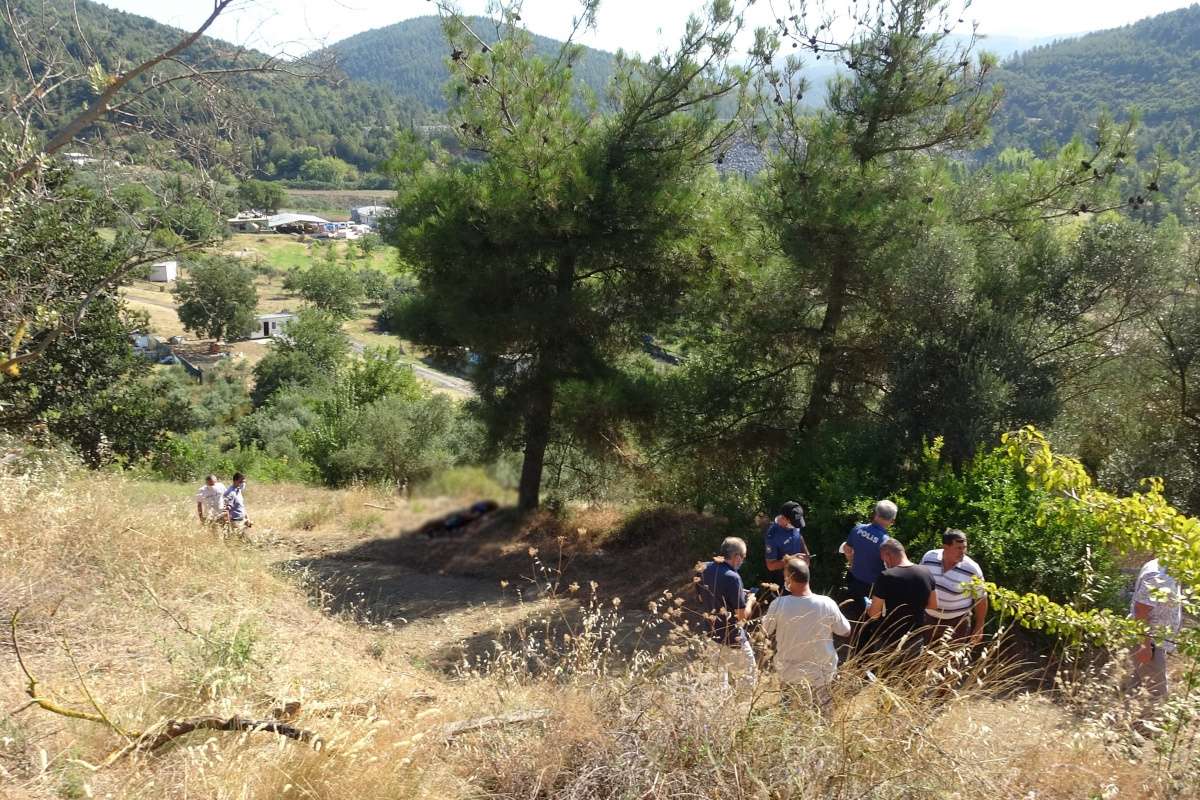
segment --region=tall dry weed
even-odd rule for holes
[[[268,545],[222,540],[192,521],[191,487],[130,483],[115,476],[48,469],[40,474],[0,473],[0,601],[5,612],[22,609],[17,634],[30,668],[59,703],[87,709],[89,693],[120,724],[139,728],[172,716],[203,713],[268,718],[285,699],[301,703],[293,723],[321,736],[319,749],[260,732],[194,734],[156,753],[132,756],[94,771],[124,740],[103,726],[21,707],[25,686],[9,643],[0,645],[0,794],[20,798],[80,797],[380,800],[384,798],[960,798],[1184,798],[1197,795],[1196,692],[1180,692],[1151,730],[1123,699],[1121,659],[1100,660],[1048,691],[1037,691],[997,644],[972,657],[943,649],[918,662],[879,654],[850,661],[840,671],[832,714],[823,717],[808,703],[785,705],[768,671],[753,692],[740,697],[721,686],[684,599],[666,591],[646,609],[630,609],[591,586],[563,582],[560,557],[534,557],[528,580],[512,579],[512,602],[468,610],[478,634],[450,670],[432,669],[418,629],[331,611],[294,575],[282,574]],[[365,502],[361,495],[330,493],[329,534],[340,535]],[[279,487],[275,502],[284,521],[287,509],[322,502],[316,489]]]

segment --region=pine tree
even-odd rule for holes
[[[555,421],[556,395],[564,382],[599,383],[619,371],[617,357],[672,317],[691,277],[704,263],[690,239],[698,200],[697,185],[733,127],[717,121],[714,101],[746,84],[744,71],[724,66],[740,23],[728,2],[717,0],[703,19],[692,18],[677,52],[643,62],[622,60],[610,91],[611,113],[599,114],[595,101],[579,101],[571,72],[581,49],[568,43],[553,60],[536,57],[516,9],[501,8],[501,39],[488,46],[456,15],[445,20],[452,47],[451,108],[463,145],[484,158],[476,165],[429,165],[404,179],[389,237],[420,278],[420,291],[409,303],[401,326],[408,336],[434,348],[471,351],[479,362],[474,378],[493,441],[515,441],[524,451],[518,502],[522,509],[537,507],[545,457]],[[587,3],[578,25],[589,24],[595,3]]]

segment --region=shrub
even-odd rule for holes
[[[908,546],[915,561],[926,549],[941,548],[940,534],[947,526],[962,529],[969,537],[971,556],[981,564],[987,579],[1013,591],[1041,593],[1058,602],[1116,608],[1122,579],[1111,552],[1096,544],[1101,541],[1099,528],[1094,525],[1068,525],[1056,519],[1039,519],[1039,509],[1047,498],[1046,493],[1028,488],[1026,477],[999,449],[979,453],[957,473],[941,458],[937,442],[925,451],[928,476],[906,494],[897,532]]]

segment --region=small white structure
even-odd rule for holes
[[[369,226],[373,229],[378,227],[382,218],[392,213],[393,209],[389,206],[371,205],[373,206],[364,206],[351,209],[351,218],[353,222]]]
[[[153,263],[147,279],[150,281],[164,283],[177,280],[178,274],[178,262],[174,260]]]
[[[78,166],[82,166],[94,163],[98,160],[84,153],[80,152],[66,152],[61,155],[68,163]]]
[[[284,333],[289,325],[296,319],[296,315],[288,312],[280,312],[259,315],[255,316],[255,324],[249,334],[249,339],[256,339],[273,338]]]
[[[267,228],[268,217],[265,215],[252,210],[239,212],[237,216],[226,220],[226,222],[230,229],[235,232],[252,233],[257,233]]]

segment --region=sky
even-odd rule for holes
[[[436,5],[428,0],[237,0],[210,31],[217,38],[269,52],[297,55],[362,31],[386,26],[411,17],[436,13]],[[981,34],[1029,37],[1063,37],[1127,24],[1138,19],[1194,4],[1192,0],[975,0],[963,15],[962,33],[969,32],[970,23],[978,21]],[[596,30],[579,39],[582,43],[612,52],[620,48],[645,55],[674,43],[689,15],[703,0],[601,0]],[[195,28],[211,9],[211,0],[102,0],[103,4],[183,28]],[[521,15],[533,32],[561,39],[569,32],[577,3],[572,0],[526,0]],[[789,14],[786,0],[757,0],[746,16],[752,27]],[[466,13],[482,13],[487,0],[459,0],[458,5]],[[851,0],[836,0],[827,7],[834,10],[845,8]]]

